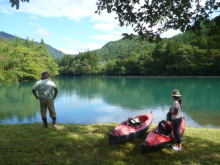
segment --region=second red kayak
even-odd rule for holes
[[[145,134],[148,129],[150,126],[152,122],[152,113],[148,113],[150,114],[146,114],[137,116],[131,118],[127,118],[129,119],[122,122],[114,128],[112,132],[109,135],[109,142],[112,143],[120,143],[125,142],[129,140],[131,140],[139,136]]]
[[[144,144],[142,144],[142,151],[144,152],[151,151],[157,149],[164,148],[162,147],[167,147],[171,145],[174,139],[174,137],[171,133],[171,135],[165,135],[161,133],[158,127],[155,128],[151,131],[150,131],[145,140]],[[182,118],[182,122],[180,128],[180,132],[181,136],[183,135],[185,128],[185,120],[186,119]]]

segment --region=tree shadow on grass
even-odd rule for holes
[[[141,149],[139,148],[137,144],[135,149],[128,154],[135,155],[134,157],[139,157],[139,161],[144,164],[147,160],[150,164],[158,164],[162,165],[162,164],[183,165],[185,164],[188,165],[194,164],[199,165],[219,165],[220,163],[220,141],[216,142],[211,141],[209,140],[205,140],[199,137],[184,136],[184,142],[183,140],[184,150],[182,151],[175,151],[170,148],[165,148],[151,152],[145,153],[142,158],[142,156],[138,156],[137,148]],[[130,160],[131,164],[136,164],[135,163],[131,163],[136,159],[132,159]]]
[[[15,126],[10,126],[6,129],[10,134],[0,135],[0,147],[4,149],[0,151],[0,164],[29,164],[44,165],[49,164],[58,165],[62,164],[66,165],[70,164],[71,165],[77,164],[78,165],[140,165],[157,164],[161,165],[166,164],[172,164],[176,165],[181,164],[199,164],[204,165],[208,164],[212,165],[216,164],[220,164],[220,143],[207,140],[198,137],[184,136],[184,150],[180,152],[174,151],[168,148],[149,153],[143,154],[142,155],[140,146],[144,141],[146,135],[140,137],[131,141],[121,144],[110,145],[108,141],[108,134],[113,129],[114,125],[110,124],[94,125],[74,125],[72,124],[60,125],[57,130],[51,129],[44,129],[40,124],[28,125],[16,125],[16,130],[14,132]],[[4,131],[0,126],[0,130],[4,132]]]
[[[144,142],[146,135],[140,137],[126,143],[120,144],[116,144],[110,145],[108,142],[108,133],[114,128],[110,125],[99,125],[93,126],[89,125],[85,127],[84,125],[72,129],[73,133],[72,136],[74,137],[74,131],[83,136],[79,138],[74,138],[71,140],[71,136],[69,137],[71,141],[75,144],[74,146],[66,146],[65,149],[68,149],[68,153],[72,160],[77,157],[76,164],[97,164],[97,163],[105,165],[112,164],[116,165],[119,164],[127,165],[134,164],[165,164],[169,163],[174,164],[208,164],[212,165],[215,164],[219,164],[220,152],[220,144],[212,141],[202,139],[198,137],[184,136],[184,150],[180,152],[173,151],[169,148],[162,149],[152,153],[142,154],[141,151],[140,145]],[[74,149],[79,154],[72,153]],[[67,129],[71,130],[71,126]],[[76,155],[76,157],[73,156]]]

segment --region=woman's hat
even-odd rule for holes
[[[179,91],[180,90],[174,89],[171,94],[171,96],[177,97],[181,97],[182,96]]]

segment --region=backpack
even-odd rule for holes
[[[159,122],[158,127],[159,133],[163,134],[164,135],[169,135],[172,131],[172,127],[171,127],[169,123],[168,125],[168,122],[164,120],[163,120]]]

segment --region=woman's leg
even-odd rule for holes
[[[175,119],[172,121],[173,129],[174,136],[177,142],[177,145],[180,149],[182,146],[181,147],[182,140],[180,132],[180,128],[182,120],[182,118],[177,118],[179,119]]]

